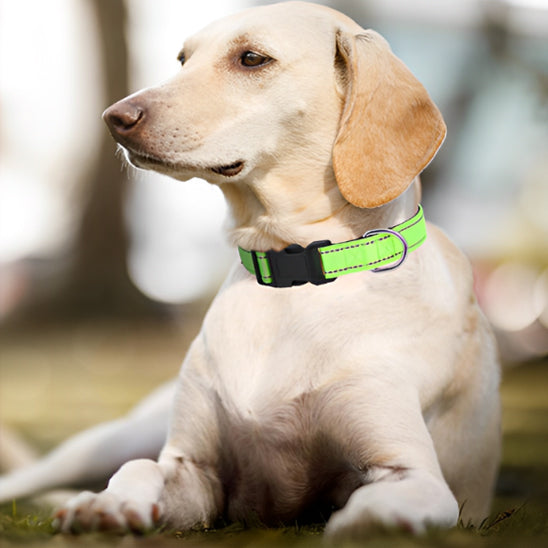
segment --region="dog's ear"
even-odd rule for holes
[[[355,36],[341,31],[337,35],[337,50],[339,70],[343,71],[342,80],[346,87],[346,98],[338,132],[333,149],[333,165],[336,179],[342,194],[351,203],[359,207],[372,208],[386,203],[403,193],[413,180],[431,161],[444,139],[446,128],[441,115],[424,88],[407,68],[391,51],[386,41],[376,32],[368,30]]]

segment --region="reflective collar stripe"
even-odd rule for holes
[[[363,237],[343,243],[333,244],[327,241],[315,242],[306,248],[293,245],[280,252],[271,251],[263,252],[249,251],[239,248],[241,262],[248,271],[256,276],[259,283],[276,287],[282,287],[309,282],[317,284],[326,283],[346,274],[367,270],[379,272],[399,267],[409,252],[418,248],[426,240],[426,224],[422,207],[419,205],[417,213],[406,221],[389,229],[378,229],[367,232]]]

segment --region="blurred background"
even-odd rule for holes
[[[0,421],[25,434],[43,449],[82,427],[121,414],[158,383],[174,375],[204,311],[234,257],[222,234],[226,211],[220,191],[202,181],[181,182],[124,167],[99,115],[108,105],[130,93],[168,78],[178,70],[177,54],[185,38],[212,20],[261,2],[249,0],[154,0],[0,0]],[[546,404],[548,337],[548,0],[334,0],[326,3],[385,35],[394,50],[423,83],[445,116],[449,135],[440,153],[423,176],[426,217],[441,226],[468,254],[474,264],[478,297],[498,336],[505,367],[534,363],[532,380],[519,388],[538,408]],[[507,386],[506,404],[520,406],[513,397],[515,385]],[[519,413],[513,416],[518,429],[526,422]]]

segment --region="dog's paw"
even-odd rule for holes
[[[137,533],[143,533],[153,528],[159,521],[159,510],[158,505],[136,501],[123,500],[118,496],[107,491],[96,494],[89,492],[84,492],[73,498],[63,507],[56,512],[54,518],[54,526],[59,532],[76,534],[85,532],[102,531],[120,533],[132,532]]]
[[[379,533],[399,531],[414,534],[419,534],[423,532],[425,528],[425,524],[420,520],[414,519],[409,516],[405,517],[397,514],[387,514],[381,515],[373,509],[369,508],[363,508],[361,512],[350,511],[344,509],[339,511],[332,515],[326,526],[324,536],[328,542],[337,545],[345,541],[362,541],[367,538]]]
[[[403,481],[379,483],[363,487],[354,492],[344,507],[332,515],[326,526],[325,535],[327,540],[336,543],[346,540],[361,540],[379,531],[396,531],[420,535],[430,528],[449,528],[457,524],[458,512],[458,505],[448,488],[440,482],[431,481],[418,484]]]

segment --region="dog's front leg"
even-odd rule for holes
[[[222,490],[216,467],[219,448],[218,427],[215,412],[215,401],[211,394],[208,379],[204,379],[202,362],[203,350],[199,342],[195,342],[189,353],[181,371],[172,414],[170,432],[167,443],[157,462],[146,459],[133,460],[123,465],[111,479],[106,489],[99,493],[84,492],[68,502],[56,515],[57,527],[64,532],[107,530],[140,532],[151,528],[157,523],[163,523],[183,530],[208,524],[217,517],[222,506]]]
[[[428,527],[448,528],[457,524],[459,511],[458,504],[443,477],[430,435],[424,422],[416,394],[395,393],[392,386],[380,386],[373,390],[363,390],[359,402],[351,394],[346,394],[346,404],[335,422],[346,439],[342,442],[353,466],[364,471],[364,484],[353,492],[342,509],[333,514],[326,527],[326,537],[332,540],[361,539],[377,529],[398,529],[420,534]]]
[[[143,532],[152,528],[159,523],[167,523],[182,529],[189,529],[195,526],[207,526],[218,512],[220,489],[204,468],[179,457],[165,456],[158,462],[146,459],[135,460],[124,464],[111,479],[106,489],[99,493],[83,492],[68,502],[56,515],[56,525],[59,531],[75,533],[89,531]]]

